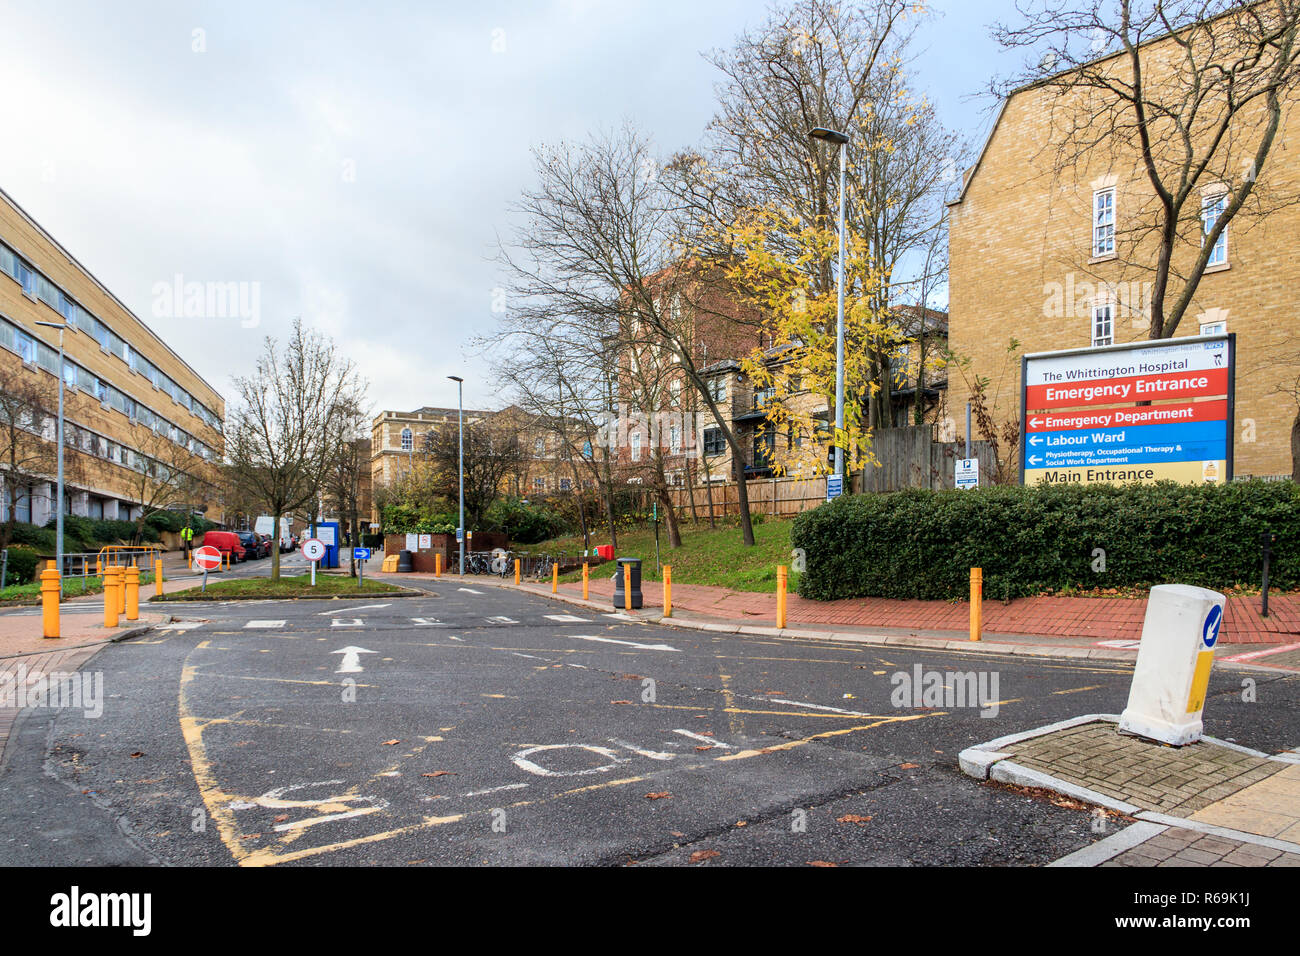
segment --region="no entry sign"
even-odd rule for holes
[[[1022,361],[1022,479],[1024,483],[1119,483],[1170,480],[1193,483],[1231,480],[1235,336],[1215,335],[1028,355]]]
[[[192,551],[192,561],[195,568],[205,572],[219,568],[222,562],[222,554],[216,547],[204,546]]]

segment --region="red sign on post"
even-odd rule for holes
[[[192,559],[196,569],[206,571],[218,569],[222,562],[222,554],[216,547],[204,546],[194,550]]]

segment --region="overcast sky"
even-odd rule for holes
[[[467,407],[496,407],[503,402],[469,339],[493,327],[492,292],[504,280],[491,258],[496,236],[512,230],[508,206],[531,181],[529,147],[633,119],[665,154],[697,142],[713,110],[714,71],[700,55],[764,20],[766,5],[755,0],[544,0],[400,3],[103,2],[0,0],[0,185],[229,400],[229,376],[250,371],[265,335],[283,337],[295,314],[334,337],[368,380],[374,410],[456,404],[452,373],[465,376]],[[989,123],[988,100],[972,100],[993,74],[1015,67],[988,37],[987,24],[1010,8],[1010,0],[937,0],[938,17],[921,36],[920,80],[949,124],[981,143]],[[158,294],[180,276],[184,282],[249,283],[244,316],[187,318]]]

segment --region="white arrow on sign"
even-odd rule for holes
[[[359,673],[363,671],[360,661],[359,654],[372,654],[377,652],[354,646],[349,646],[331,653],[344,655],[336,673]]]
[[[1041,444],[1045,440],[1041,438],[1036,436],[1031,436],[1029,439],[1029,443],[1035,446]]]
[[[1042,420],[1038,418],[1034,418],[1029,421],[1030,426],[1036,428],[1042,423]]]
[[[1035,465],[1039,463],[1042,459],[1038,456],[1035,455],[1028,458],[1029,463]]]

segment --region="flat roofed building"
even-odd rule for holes
[[[141,500],[141,474],[164,474],[158,468],[192,467],[210,482],[223,455],[224,398],[7,194],[0,190],[0,371],[17,385],[31,383],[55,393],[60,373],[65,383],[65,513],[96,518],[134,520],[148,503]],[[26,486],[16,506],[18,520],[44,525],[54,514],[56,493],[53,468],[22,474]],[[39,322],[64,323],[64,367],[58,368],[59,331]],[[53,422],[50,418],[32,426],[53,444]],[[206,501],[169,502],[170,507],[204,508]],[[8,519],[8,494],[0,496],[0,517]]]

